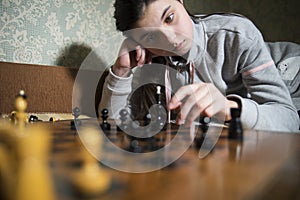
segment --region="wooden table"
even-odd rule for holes
[[[169,166],[149,172],[139,173],[131,173],[125,172],[102,165],[102,168],[112,176],[112,184],[107,192],[95,197],[88,199],[105,199],[109,200],[122,199],[128,200],[177,199],[182,199],[186,200],[195,199],[300,199],[300,134],[248,130],[244,130],[244,141],[238,141],[227,139],[227,128],[215,128],[216,132],[222,130],[215,146],[212,151],[208,150],[208,155],[199,159],[199,148],[196,148],[194,143],[187,149],[179,159]],[[72,187],[72,174],[80,168],[79,146],[76,140],[76,131],[70,129],[70,121],[60,121],[53,123],[46,123],[53,135],[53,141],[52,152],[50,157],[51,171],[56,195],[58,199],[82,199],[77,194]],[[114,137],[118,133],[113,125],[110,137]],[[214,133],[214,127],[210,127],[210,132]],[[112,156],[109,157],[117,160],[118,156]],[[113,152],[102,152],[108,154],[113,154]],[[199,127],[198,133],[202,132]]]

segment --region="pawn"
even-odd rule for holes
[[[243,129],[242,124],[240,118],[241,110],[238,108],[231,108],[230,113],[231,111],[231,120],[229,125],[228,134],[228,138],[230,139],[243,140]]]
[[[201,125],[207,125],[211,122],[211,118],[206,116],[202,116],[201,115],[200,120]]]
[[[150,124],[151,120],[151,114],[149,113],[147,113],[144,118],[144,126],[146,126]]]
[[[111,130],[110,129],[110,125],[107,120],[109,111],[107,110],[109,109],[104,109],[101,111],[102,115],[101,114],[102,121],[101,125],[100,125],[103,131]]]
[[[71,111],[73,111],[72,114],[74,117],[74,119],[70,122],[71,128],[72,130],[76,130],[76,128],[78,128],[81,124],[81,120],[79,119],[80,113],[80,109],[77,107],[76,107]]]
[[[58,120],[56,118],[52,117],[50,117],[49,120],[51,122],[56,122]]]
[[[130,141],[129,147],[129,151],[135,153],[140,153],[142,152],[142,148],[139,144],[139,140],[138,142],[137,138],[132,137]]]
[[[12,124],[16,124],[16,111],[13,111],[9,114],[8,118],[11,123]]]
[[[195,135],[194,141],[196,149],[200,149],[203,144],[204,141],[207,135],[207,132],[197,132],[196,137]]]
[[[33,123],[34,122],[38,122],[39,121],[38,117],[34,115],[30,115],[29,118],[29,122]]]
[[[120,121],[121,121],[120,125],[117,126],[117,130],[120,131],[126,131],[128,128],[128,124],[127,126],[126,122],[128,115],[128,111],[125,109],[121,109],[119,113],[120,115]]]
[[[73,110],[73,114],[74,118],[76,118],[77,119],[80,115],[80,109],[77,107],[76,106]]]

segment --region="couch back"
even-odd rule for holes
[[[24,90],[27,96],[28,104],[27,112],[36,113],[42,112],[67,113],[72,113],[73,107],[78,106],[84,112],[81,114],[93,115],[96,113],[97,107],[100,101],[101,97],[102,84],[99,80],[103,72],[85,70],[81,75],[82,78],[76,79],[79,70],[76,68],[72,68],[56,66],[42,66],[34,64],[25,64],[4,62],[0,62],[0,113],[7,114],[14,110],[15,97],[19,92],[20,90]],[[93,100],[85,100],[86,96]],[[96,90],[89,90],[89,88],[96,88]],[[74,98],[73,88],[76,97]]]

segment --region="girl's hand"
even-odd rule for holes
[[[120,49],[118,58],[114,64],[112,68],[113,73],[118,76],[121,77],[127,77],[131,70],[133,68],[137,66],[141,67],[142,65],[146,64],[150,64],[152,59],[152,54],[147,50],[141,47],[140,45],[128,38],[123,41],[123,42]]]
[[[212,117],[214,116],[226,121],[231,119],[230,112],[230,108],[237,108],[238,104],[234,101],[228,100],[213,84],[209,83],[198,83],[195,84],[184,86],[179,89],[172,98],[168,106],[172,110],[178,108],[181,110],[178,115],[177,122],[179,124],[185,123],[185,125],[189,127],[196,118],[201,114],[205,116]]]

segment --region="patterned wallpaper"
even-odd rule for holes
[[[113,14],[113,5],[114,1],[110,0],[32,0],[28,1],[16,0],[1,0],[0,9],[0,61],[54,65],[73,66],[78,67],[85,57],[95,48],[100,48],[106,52],[114,52],[119,45],[116,39],[112,45],[109,39],[114,35],[120,34],[115,29]]]
[[[4,0],[0,0],[0,61],[55,65],[79,67],[86,56],[94,49],[98,49],[97,54],[101,54],[101,59],[104,63],[113,61],[115,57],[122,39],[121,34],[115,31],[115,26],[113,16],[114,9],[113,6],[114,0]],[[299,42],[300,26],[299,16],[300,0],[294,0],[285,1],[277,0],[245,0],[241,1],[237,0],[184,0],[185,5],[193,13],[230,12],[235,12],[240,13],[250,18],[258,27],[262,31],[267,41],[277,41],[281,40]]]

